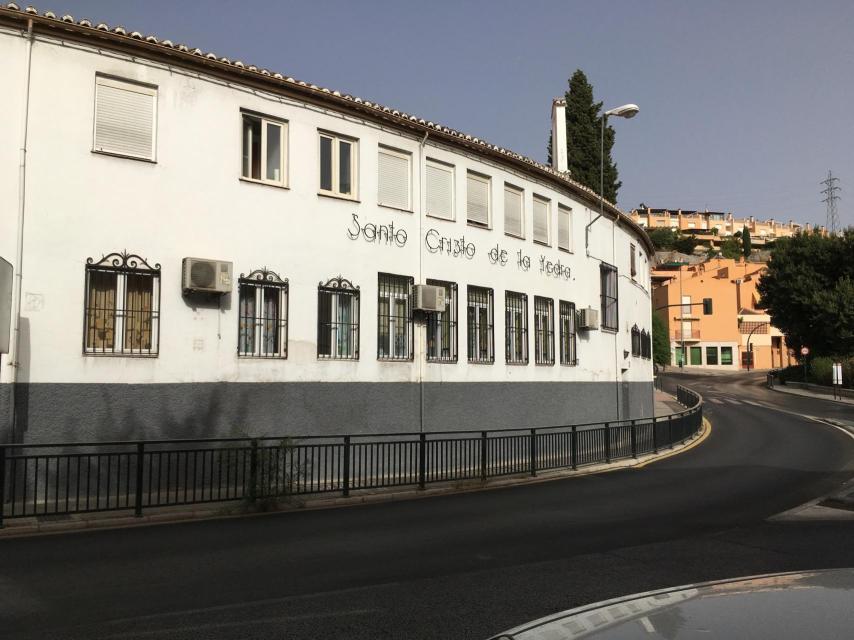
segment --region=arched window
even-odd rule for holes
[[[276,273],[265,268],[251,272],[247,277],[241,274],[238,283],[239,311],[238,344],[238,357],[287,358],[288,332],[288,278],[283,279]]]

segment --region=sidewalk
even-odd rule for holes
[[[776,384],[771,389],[779,392],[825,400],[842,404],[846,404],[854,406],[854,399],[848,398],[838,398],[834,399],[831,395],[811,391],[802,389],[796,389],[783,384]]]
[[[654,395],[654,401],[655,405],[654,410],[655,417],[673,414],[685,410],[685,407],[678,403],[672,395],[659,390],[655,390]]]

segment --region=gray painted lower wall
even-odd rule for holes
[[[219,383],[153,384],[18,383],[15,394],[15,427],[11,432],[12,385],[0,385],[0,438],[4,441],[33,442],[215,437],[250,435],[322,435],[400,431],[471,430],[532,427],[591,422],[618,418],[617,406],[622,406],[622,418],[649,417],[653,411],[653,382],[619,384],[603,382],[547,383],[425,383],[422,387],[415,383]]]

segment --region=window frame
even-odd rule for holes
[[[335,360],[358,361],[360,356],[360,313],[361,309],[360,290],[358,286],[354,286],[352,282],[340,276],[330,278],[325,284],[321,281],[318,285],[317,346],[317,359],[322,360]],[[351,300],[351,322],[343,323],[339,320],[332,320],[340,315],[336,312],[340,307],[340,297],[345,297]],[[342,355],[340,347],[341,343],[339,329],[340,324],[349,324],[350,341],[352,345],[347,354]],[[322,296],[330,296],[330,319],[324,323],[321,319],[321,314],[323,310]],[[321,353],[322,338],[328,330],[329,355]]]
[[[424,187],[424,207],[425,215],[439,220],[456,221],[456,166],[433,158],[425,158]],[[444,171],[450,175],[450,217],[446,217],[430,211],[429,204],[429,182],[427,176],[427,171],[429,167],[442,171]]]
[[[153,84],[141,82],[109,74],[95,72],[95,86],[93,100],[92,153],[153,163],[157,163],[157,153],[159,110],[159,87]],[[107,82],[102,86],[108,86],[112,84],[115,88],[122,89],[121,84],[128,85],[144,90],[140,93],[151,95],[152,101],[151,156],[145,156],[114,151],[97,147],[98,134],[99,94],[98,87],[102,80]]]
[[[411,291],[415,279],[411,276],[379,272],[377,283],[377,360],[387,362],[412,362],[414,357],[414,332],[413,311],[411,301]],[[393,306],[392,301],[404,300],[405,317],[393,313]],[[404,336],[405,342],[403,355],[397,355],[397,346],[396,339],[400,335]],[[387,321],[388,349],[385,353],[382,334],[383,320]],[[388,312],[386,316],[381,315],[382,301],[388,299]],[[402,318],[404,330],[402,334],[398,333],[398,325]]]
[[[413,209],[413,189],[412,170],[413,166],[412,157],[412,153],[382,144],[378,144],[377,157],[377,205],[383,207],[412,213]],[[380,180],[381,174],[379,170],[379,156],[384,153],[390,156],[402,159],[407,163],[406,171],[407,179],[407,201],[404,207],[393,204],[382,202],[381,197]]]
[[[468,169],[466,176],[466,221],[468,225],[478,228],[485,229],[492,229],[492,206],[491,177]],[[483,183],[486,187],[486,222],[482,222],[474,220],[470,217],[469,202],[469,180]]]
[[[468,362],[472,364],[494,364],[495,360],[494,337],[494,289],[475,285],[467,285],[467,352]],[[486,310],[486,328],[480,322],[480,309]],[[474,326],[473,326],[471,309],[477,309]],[[480,297],[473,299],[473,294]],[[485,346],[480,342],[486,342]],[[487,353],[483,357],[481,353]]]
[[[552,366],[555,364],[554,333],[554,300],[550,297],[534,296],[534,317],[535,325],[534,329],[535,339],[535,365]],[[544,317],[547,321],[547,326],[540,327],[540,320]]]
[[[289,121],[284,119],[241,108],[240,113],[240,124],[241,156],[240,179],[243,181],[285,188],[289,188]],[[249,161],[249,175],[244,174],[245,142],[245,123],[247,119],[253,119],[259,121],[261,125],[261,142],[259,174],[261,178],[251,178],[251,155]],[[267,160],[267,125],[279,126],[280,132],[280,153],[281,179],[277,181],[266,178]]]
[[[571,253],[573,252],[572,241],[572,208],[558,202],[558,239],[557,244],[559,250]],[[562,245],[562,240],[560,232],[560,224],[562,212],[565,212],[567,217],[566,231],[567,231],[566,245]]]
[[[161,267],[158,262],[152,266],[138,255],[124,252],[114,252],[103,256],[97,263],[92,257],[87,259],[85,268],[83,316],[82,354],[88,356],[139,357],[159,357],[159,349],[161,309]],[[127,348],[127,315],[134,312],[128,308],[128,288],[127,284],[129,276],[133,276],[151,278],[151,308],[147,315],[150,325],[149,347],[145,350],[134,350],[133,346]],[[112,326],[112,346],[109,350],[103,347],[90,346],[90,331],[97,331],[97,315],[93,318],[91,313],[100,310],[90,306],[90,293],[92,289],[92,275],[96,273],[114,274],[115,280]]]
[[[528,321],[528,299],[527,294],[514,291],[505,291],[505,363],[509,365],[529,365],[528,335],[529,330]],[[521,326],[517,326],[514,315],[520,312]],[[516,303],[511,306],[511,302]],[[521,356],[520,351],[519,346],[521,346]]]
[[[631,355],[634,357],[640,357],[642,348],[641,343],[641,332],[638,326],[635,324],[631,329]]]
[[[559,304],[559,312],[561,351],[561,365],[566,366],[577,366],[578,362],[577,349],[577,313],[575,303],[560,299]],[[570,332],[563,320],[569,321]]]
[[[532,201],[532,223],[533,221],[532,238],[534,243],[539,245],[551,247],[551,199],[535,194],[534,193]],[[537,204],[545,205],[545,240],[538,239],[536,234],[537,220]]]
[[[509,183],[505,182],[503,191],[504,195],[504,234],[507,236],[524,240],[526,236],[525,229],[525,206],[524,189],[515,186]],[[519,202],[519,232],[518,234],[508,230],[508,217],[507,212],[508,192],[512,193],[514,196],[518,196]]]
[[[707,365],[716,366],[720,366],[720,359],[719,354],[720,350],[719,346],[715,345],[706,345],[705,350],[705,360]],[[714,362],[710,362],[709,355],[712,352]]]
[[[336,133],[322,129],[318,129],[318,195],[354,201],[358,201],[359,193],[359,139],[341,134]],[[343,142],[350,144],[351,190],[348,194],[340,191],[340,145]],[[332,143],[331,148],[331,189],[327,190],[322,187],[322,156],[321,145],[324,138],[330,139]]]
[[[288,359],[289,303],[289,283],[287,278],[283,279],[276,273],[265,269],[257,269],[245,276],[241,273],[238,282],[238,330],[237,353],[239,359]],[[265,323],[270,322],[266,315],[266,294],[269,290],[276,292],[278,317],[276,330],[278,350],[268,353],[265,347],[266,338]],[[242,294],[249,288],[254,289],[254,316],[244,316],[242,312]],[[252,352],[243,349],[243,321],[252,318]]]
[[[614,266],[604,262],[600,262],[600,305],[601,325],[604,330],[614,332],[618,331],[619,327],[619,278],[618,269]],[[610,296],[606,291],[606,282],[604,278],[607,272],[613,279],[614,296]],[[608,324],[608,319],[609,301],[613,303],[614,314],[613,315],[613,325]]]
[[[636,246],[632,243],[630,246],[630,274],[632,279],[636,279],[638,273],[637,264],[637,255]]]
[[[427,278],[426,285],[445,287],[446,296],[446,312],[427,312],[426,317],[426,341],[425,352],[427,362],[453,364],[457,363],[459,347],[458,338],[459,325],[458,318],[458,284],[453,282],[438,280]],[[443,326],[447,326],[449,342],[448,351],[448,356],[441,355],[438,351],[440,347],[444,351],[443,339],[435,339],[444,333]],[[432,332],[436,334],[432,343],[434,347],[434,355],[431,355],[430,340]],[[447,313],[449,317],[445,319],[443,315]]]

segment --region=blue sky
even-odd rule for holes
[[[146,2],[82,0],[38,0],[37,8],[101,21],[184,43],[391,106],[466,132],[540,160],[545,161],[551,99],[565,92],[567,79],[577,67],[584,70],[606,108],[633,101],[642,108],[635,120],[614,122],[618,134],[614,153],[623,183],[618,202],[625,211],[643,202],[658,207],[706,208],[762,217],[824,223],[819,183],[831,168],[840,178],[842,223],[854,225],[854,127],[850,120],[854,94],[854,2],[768,2],[561,1],[351,1],[314,0],[310,2],[150,0]]]

